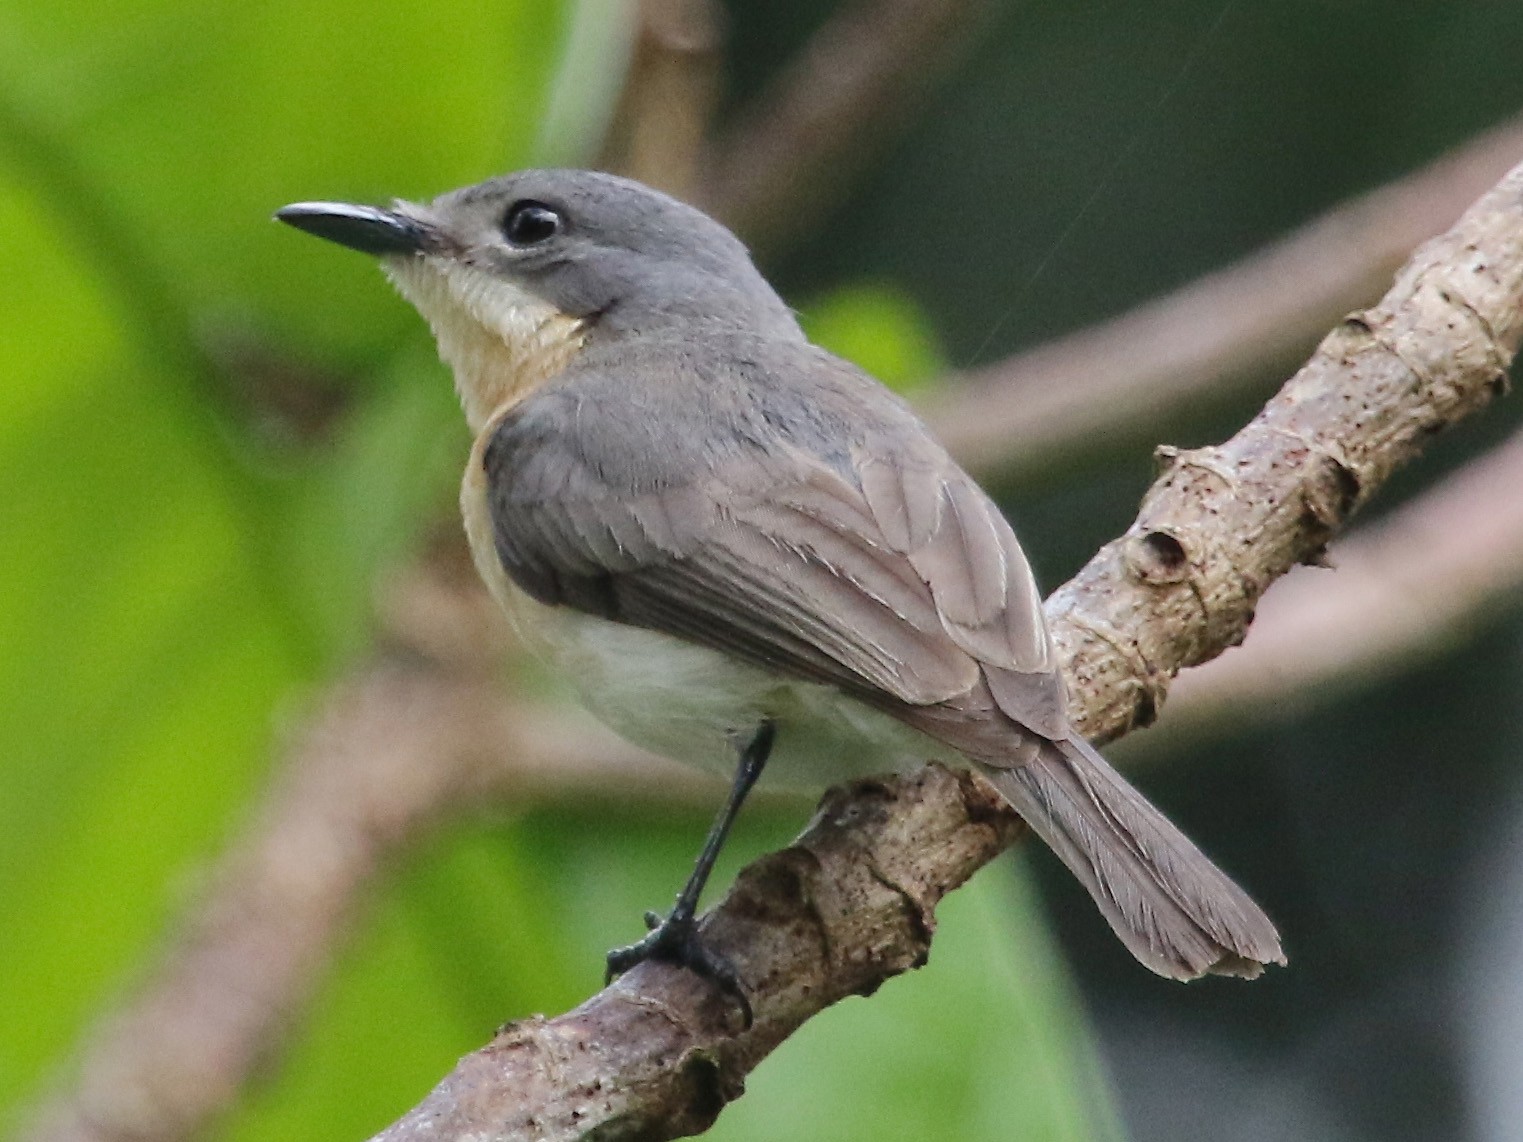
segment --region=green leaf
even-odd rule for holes
[[[114,6],[81,2],[11,9],[0,58],[12,95],[70,156],[92,188],[155,265],[193,330],[198,314],[256,307],[298,336],[351,351],[392,342],[403,306],[377,285],[368,259],[334,250],[270,222],[273,209],[297,199],[426,197],[522,163],[531,151],[562,32],[561,5],[518,0],[483,7],[457,0],[358,6],[350,0],[273,0],[233,7],[208,0],[142,0]]]
[[[887,283],[858,283],[837,289],[803,306],[800,321],[812,341],[855,363],[889,387],[903,393],[914,393],[945,369],[944,358],[929,320],[919,306],[903,291]]]

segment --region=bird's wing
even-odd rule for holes
[[[912,431],[858,438],[834,464],[779,437],[760,453],[696,466],[690,477],[644,488],[616,487],[571,443],[511,416],[500,422],[482,455],[496,552],[509,578],[534,598],[681,638],[797,678],[830,684],[867,701],[929,706],[966,694],[983,676],[1004,712],[1048,738],[1067,733],[1062,692],[1030,569],[1006,520],[981,490],[911,418]]]

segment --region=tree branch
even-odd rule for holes
[[[1165,472],[1145,497],[1138,520],[1048,601],[1048,614],[1074,683],[1073,712],[1088,733],[1108,739],[1153,719],[1174,673],[1241,641],[1263,589],[1295,563],[1317,560],[1332,534],[1431,434],[1481,408],[1499,391],[1523,330],[1523,166],[1471,208],[1452,231],[1418,251],[1379,306],[1346,320],[1254,420],[1223,446],[1186,453],[1164,450]],[[703,1130],[739,1092],[749,1069],[807,1018],[845,995],[866,991],[926,958],[937,901],[1012,841],[1017,822],[975,778],[933,768],[831,794],[796,844],[751,865],[705,922],[705,937],[731,957],[748,983],[756,1023],[742,1031],[731,1003],[693,975],[658,963],[643,964],[566,1016],[514,1024],[461,1063],[420,1106],[377,1137],[382,1140],[630,1137],[667,1139]]]
[[[1304,355],[1333,319],[1374,299],[1419,243],[1444,230],[1523,154],[1523,117],[1482,135],[1418,171],[1338,207],[1254,255],[1111,320],[1073,333],[942,385],[925,410],[940,438],[970,470],[1012,479],[1035,476],[1103,439],[1110,448],[1152,440],[1183,412],[1206,401],[1223,401]]]
[[[1523,434],[1519,434],[1375,524],[1361,529],[1331,549],[1336,576],[1312,569],[1292,572],[1265,597],[1254,622],[1252,639],[1201,669],[1184,673],[1172,688],[1163,742],[1287,714],[1369,682],[1453,647],[1516,605],[1523,575]],[[1152,734],[1140,739],[1151,749]]]

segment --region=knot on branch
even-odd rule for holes
[[[1186,580],[1190,573],[1190,558],[1184,544],[1177,536],[1166,530],[1153,530],[1129,537],[1126,560],[1133,574],[1142,582],[1156,585],[1176,583]]]
[[[1160,475],[1144,502],[1138,518],[1123,540],[1124,567],[1130,579],[1158,594],[1153,605],[1170,605],[1194,611],[1202,642],[1240,642],[1246,627],[1246,616],[1262,587],[1260,580],[1243,574],[1239,550],[1244,535],[1224,530],[1220,524],[1221,513],[1265,501],[1273,492],[1265,473],[1255,472],[1251,458],[1230,455],[1222,448],[1183,450],[1164,445],[1154,452]],[[1148,675],[1162,673],[1165,687],[1173,672],[1149,669]],[[1161,597],[1171,592],[1179,597],[1171,605]]]
[[[1312,566],[1332,566],[1327,556],[1327,543],[1340,529],[1359,504],[1364,484],[1357,472],[1338,450],[1322,450],[1320,454],[1313,455],[1311,462],[1314,466],[1302,488],[1301,496],[1305,510],[1304,539],[1305,552],[1300,556],[1301,563]]]

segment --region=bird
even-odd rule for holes
[[[1178,981],[1214,974],[1252,978],[1285,959],[1276,927],[1255,902],[1107,763],[1069,721],[1065,684],[1032,569],[1007,519],[904,401],[859,368],[813,344],[734,234],[700,209],[630,179],[595,171],[548,169],[513,172],[418,203],[298,202],[276,212],[280,222],[378,258],[388,278],[429,323],[474,437],[460,491],[464,526],[479,574],[521,635],[564,670],[591,711],[632,743],[682,761],[734,771],[730,793],[670,914],[647,913],[645,938],[607,954],[609,979],[649,957],[684,964],[733,996],[750,1019],[745,985],[729,960],[702,942],[697,901],[736,813],[763,770],[809,786],[935,760],[979,772],[1082,883],[1121,942],[1149,970]]]

